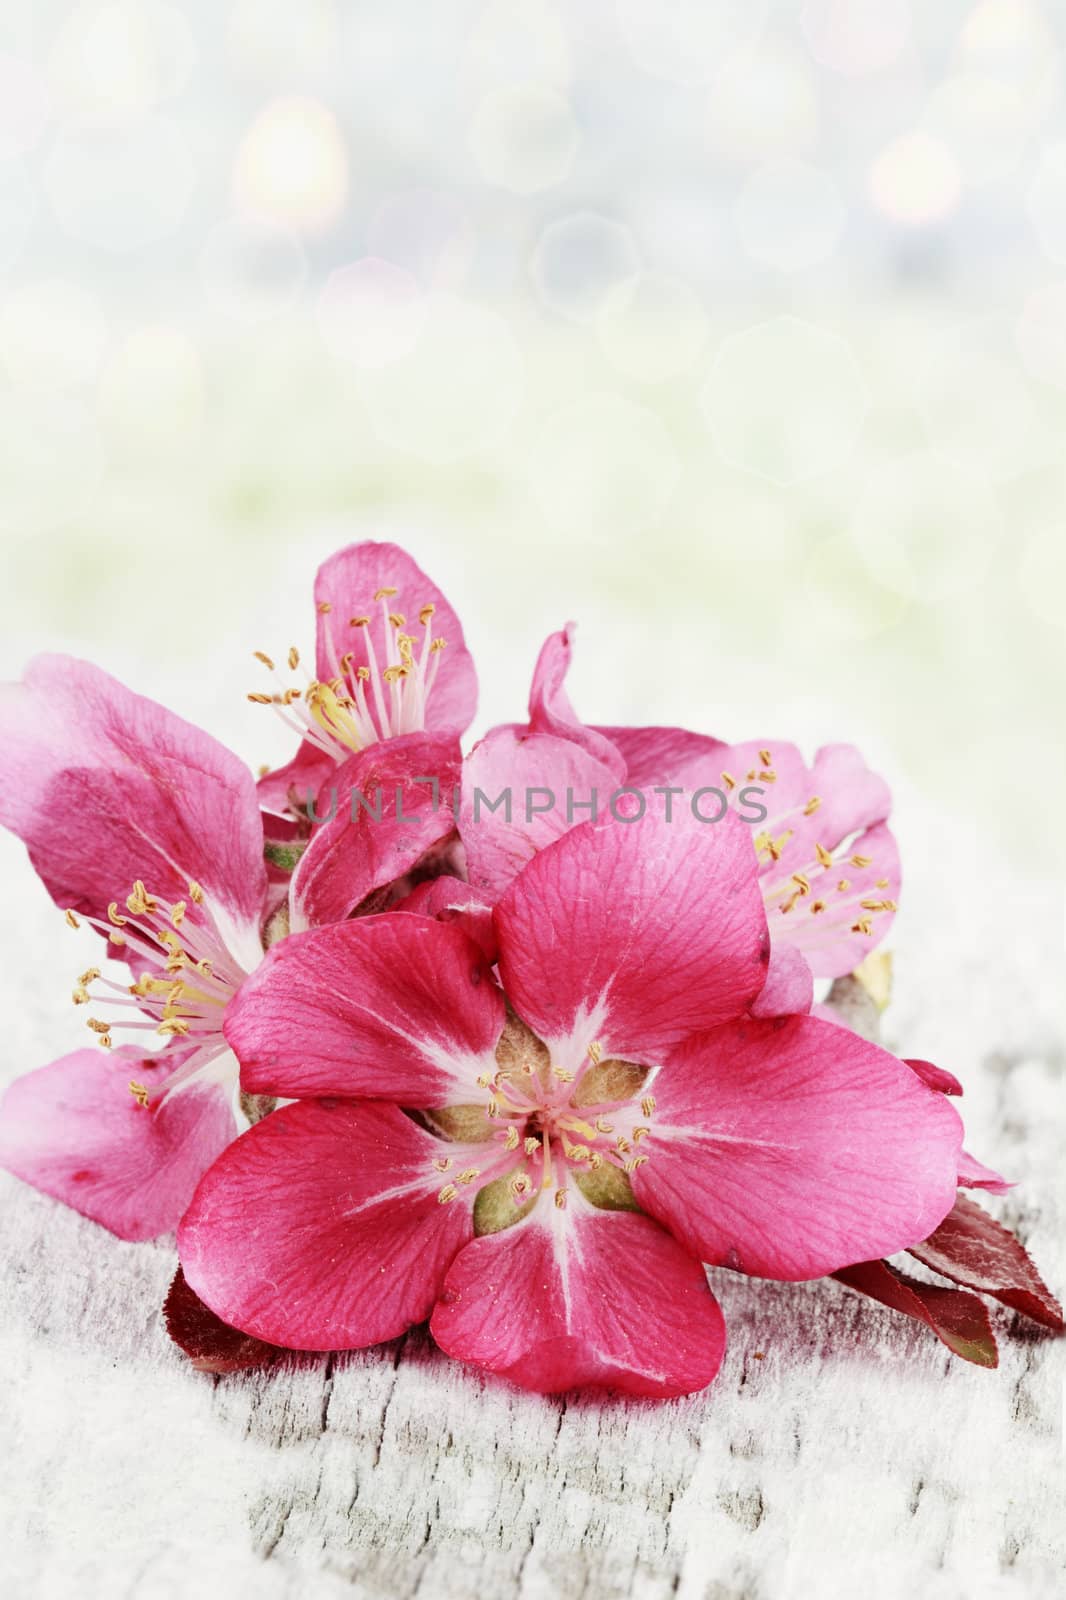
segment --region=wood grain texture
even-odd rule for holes
[[[193,1372],[166,1339],[158,1311],[175,1263],[171,1242],[128,1246],[7,1177],[0,1210],[5,1594],[19,1596],[186,1597],[214,1591],[284,1600],[341,1595],[392,1600],[615,1600],[760,1600],[1039,1597],[1060,1592],[1063,1568],[1062,1346],[1000,1307],[992,1311],[1003,1359],[992,1374],[955,1362],[929,1333],[834,1284],[784,1286],[713,1274],[731,1335],[725,1367],[707,1395],[661,1405],[581,1396],[542,1400],[485,1380],[443,1359],[422,1330],[374,1351],[292,1362],[268,1374],[213,1379]],[[1052,1286],[1062,1287],[1060,900],[1044,888],[990,877],[965,844],[937,839],[937,854],[916,842],[908,903],[897,934],[897,997],[888,1015],[890,1044],[940,1061],[964,1079],[970,1148],[1021,1182],[1008,1198],[988,1204],[1028,1241]],[[15,937],[5,966],[8,1077],[81,1042],[81,1032],[60,1007],[79,956],[13,844],[0,856]]]

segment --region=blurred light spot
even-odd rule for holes
[[[522,353],[506,321],[493,311],[442,293],[426,297],[422,324],[417,340],[406,354],[379,368],[361,372],[359,382],[364,403],[378,437],[397,448],[431,462],[448,462],[491,447],[507,433],[524,393],[524,365]]]
[[[137,249],[174,232],[186,211],[194,186],[194,169],[187,143],[178,129],[160,117],[152,117],[130,128],[60,132],[43,170],[44,186],[57,221],[70,236],[115,254]]]
[[[0,53],[0,162],[27,152],[35,146],[48,120],[49,114],[48,94],[43,79],[30,63],[14,55]]]
[[[1066,605],[1063,598],[1066,593],[1066,542],[1063,538],[1061,520],[1057,520],[1032,535],[1023,549],[1018,579],[1021,592],[1028,607],[1041,620],[1061,630],[1066,630]]]
[[[704,416],[722,457],[749,472],[785,485],[825,473],[846,458],[862,426],[867,402],[866,386],[849,345],[836,334],[790,316],[780,316],[729,336],[720,347],[701,395]]]
[[[908,594],[914,580],[903,552],[894,540],[883,543],[878,556],[878,570],[873,572],[854,542],[842,534],[820,541],[809,554],[803,567],[793,605],[801,610],[809,636],[822,640],[822,650],[828,641],[859,644],[897,625],[911,608]]]
[[[1066,143],[1060,142],[1044,147],[1026,198],[1026,208],[1042,249],[1049,258],[1059,264],[1066,264]]]
[[[313,74],[329,65],[339,44],[338,19],[333,0],[237,0],[230,13],[228,42],[231,56],[238,67],[267,78],[277,75],[290,83],[298,76]]]
[[[897,61],[907,44],[911,29],[911,8],[908,0],[807,0],[802,9],[802,27],[811,53],[819,62],[837,72],[849,76],[860,76],[880,71]]]
[[[614,367],[626,375],[652,384],[671,378],[691,367],[700,354],[707,335],[707,319],[700,297],[682,280],[655,273],[642,273],[624,280],[608,292],[597,315],[596,328],[601,347]]]
[[[940,137],[954,154],[964,178],[971,183],[989,183],[1007,177],[1016,166],[1040,118],[1038,107],[1019,85],[991,75],[969,72],[948,77],[935,89],[925,109],[924,121],[934,136]]]
[[[1017,325],[1017,342],[1023,363],[1031,375],[1066,390],[1066,283],[1058,282],[1034,291],[1025,302]]]
[[[175,442],[198,431],[203,421],[204,400],[201,362],[195,345],[184,333],[166,325],[152,325],[137,329],[120,346],[102,378],[99,405],[101,419],[109,432],[125,448],[132,446],[139,450],[160,448],[169,454]]]
[[[446,191],[427,188],[397,192],[387,197],[372,216],[368,227],[367,246],[369,254],[407,268],[425,288],[445,289],[462,283],[467,275],[475,245],[475,235],[468,215],[457,197]]]
[[[940,141],[920,131],[898,137],[885,147],[870,170],[870,190],[874,205],[892,221],[919,227],[942,220],[955,211],[961,192],[961,176],[953,152]]]
[[[732,58],[755,45],[765,25],[768,4],[762,0],[666,0],[617,0],[617,12],[620,29],[633,59],[640,68],[655,77],[690,86],[704,85],[717,77]]]
[[[12,289],[0,305],[0,361],[13,383],[27,389],[75,386],[92,380],[100,363],[106,340],[105,322],[98,302],[81,286],[59,280],[49,280]]]
[[[286,230],[249,219],[233,219],[217,225],[206,237],[198,262],[201,285],[209,300],[228,316],[248,322],[264,320],[288,309],[301,295],[308,273],[308,263],[299,239]]]
[[[179,92],[189,77],[196,54],[188,24],[179,10],[156,0],[121,0],[114,4],[76,6],[57,37],[48,62],[48,81],[58,114],[65,122],[88,126],[117,126],[139,120],[163,101]]]
[[[904,585],[903,593],[926,604],[935,604],[982,585],[1004,530],[1000,508],[985,479],[929,450],[879,464],[865,474],[862,490],[851,517],[849,532],[872,574],[892,588]],[[893,552],[886,565],[884,551]]]
[[[533,438],[525,461],[530,487],[546,519],[584,541],[597,541],[606,545],[654,526],[664,513],[680,476],[679,456],[663,423],[654,412],[616,394],[588,394],[552,413]]]
[[[238,147],[234,168],[234,194],[239,208],[262,220],[308,232],[325,228],[341,215],[348,190],[348,159],[343,135],[333,111],[314,99],[287,96],[270,102],[255,118]]]
[[[368,257],[332,272],[319,295],[318,323],[325,344],[333,354],[361,369],[379,368],[406,355],[414,346],[421,330],[424,310],[423,299],[415,278],[407,270],[375,257]]]
[[[639,273],[641,264],[638,248],[628,227],[592,211],[573,213],[545,227],[532,257],[531,272],[538,295],[551,309],[577,321],[589,320],[597,314],[610,290]]]
[[[736,165],[778,157],[795,157],[811,151],[818,140],[819,100],[810,65],[801,54],[780,48],[766,48],[737,60],[720,78],[707,102],[707,132],[716,155]]]
[[[1018,366],[1013,328],[1000,329],[994,321],[959,327],[928,343],[925,363],[915,376],[916,402],[931,443],[963,469],[996,482],[1003,482],[1048,461],[1058,447]]]
[[[802,163],[787,160],[757,169],[746,182],[736,207],[736,226],[746,252],[755,260],[783,271],[796,271],[827,259],[836,249],[844,228],[845,210],[838,188],[826,172]]]
[[[566,32],[557,10],[536,0],[496,0],[486,6],[472,26],[467,39],[463,67],[466,74],[478,88],[493,88],[501,85],[566,88],[571,76],[571,54]]]
[[[0,382],[0,503],[0,528],[15,542],[63,524],[88,509],[105,470],[98,432],[94,406],[65,390],[30,390]]]
[[[20,255],[31,228],[35,209],[35,197],[34,190],[20,162],[12,160],[0,161],[0,270],[12,265]]]
[[[554,91],[513,87],[488,94],[480,106],[469,129],[469,144],[482,174],[488,181],[518,193],[529,194],[555,186],[568,177],[578,146],[578,130],[568,102]]]

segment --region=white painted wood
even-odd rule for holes
[[[1003,1364],[992,1374],[959,1363],[925,1331],[832,1283],[783,1287],[714,1273],[731,1335],[724,1369],[707,1395],[661,1405],[585,1397],[542,1400],[482,1379],[444,1360],[420,1331],[384,1348],[255,1376],[211,1380],[191,1370],[166,1340],[158,1310],[174,1266],[172,1245],[128,1246],[6,1177],[2,1190],[3,1565],[5,1594],[18,1597],[310,1596],[442,1600],[614,1599],[762,1600],[1040,1597],[1060,1593],[1063,1568],[1062,1346],[997,1310]],[[1050,1281],[1062,1288],[1060,900],[1046,889],[997,876],[965,837],[936,828],[908,842],[910,875],[897,937],[897,996],[887,1018],[890,1044],[941,1061],[965,1079],[971,1149],[1023,1182],[993,1209],[1019,1227]],[[81,1042],[81,1031],[61,1006],[79,957],[13,842],[3,841],[7,937],[4,1072],[8,1077]]]

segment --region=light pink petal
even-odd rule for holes
[[[175,900],[186,898],[190,878],[202,886],[213,908],[243,927],[258,929],[266,887],[261,820],[252,775],[239,759],[205,733],[87,663],[63,656],[39,656],[31,663],[22,684],[4,686],[0,696],[0,747],[4,776],[0,791],[0,821],[23,839],[37,871],[57,904],[102,917],[110,900],[124,901],[135,879],[143,879],[150,892]]]
[[[496,908],[496,923],[504,988],[521,1017],[552,1047],[557,1064],[576,1069],[588,1045],[598,1041],[605,1053],[652,1065],[679,1040],[744,1012],[764,983],[769,947],[749,829],[729,812],[720,824],[695,824],[687,807],[670,822],[651,813],[641,821],[582,825],[538,853]]]
[[[629,1212],[598,1211],[575,1198],[565,1211],[539,1204],[528,1219],[501,1232],[475,1239],[454,1259],[430,1323],[434,1338],[448,1354],[492,1371],[527,1389],[553,1393],[582,1385],[607,1387],[638,1395],[673,1396],[702,1390],[716,1374],[726,1345],[724,1323],[701,1266],[650,1218]]]
[[[678,773],[702,773],[701,781],[716,785],[721,782],[721,771],[724,763],[719,757],[728,747],[722,741],[680,728],[667,726],[600,726],[596,730],[619,750],[625,762],[626,783],[650,792],[655,786],[681,783]]]
[[[575,623],[568,623],[563,629],[549,636],[541,650],[534,671],[529,701],[529,722],[527,731],[536,734],[552,734],[576,744],[603,766],[609,769],[615,783],[622,783],[626,772],[626,760],[612,740],[601,731],[583,724],[573,709],[564,687],[571,660]]]
[[[472,885],[448,873],[419,884],[406,896],[391,907],[391,911],[417,914],[456,924],[478,945],[489,965],[495,964],[497,953],[492,908]]]
[[[82,1049],[13,1081],[0,1103],[0,1164],[25,1182],[129,1240],[145,1240],[175,1228],[203,1172],[236,1134],[231,1090],[215,1084],[193,1083],[142,1109],[128,1088],[131,1079],[155,1095],[167,1082],[185,1052],[183,1046],[149,1058],[130,1046],[107,1053],[97,1049]]]
[[[492,902],[500,897],[535,854],[575,826],[590,819],[589,803],[606,813],[616,786],[613,772],[576,743],[545,733],[522,734],[500,727],[487,734],[463,763],[460,829],[466,855],[468,878],[477,891]]]
[[[650,1084],[656,1104],[650,1134],[640,1147],[649,1159],[633,1173],[634,1191],[641,1206],[664,1222],[685,1246],[711,1265],[727,1265],[754,1275],[791,1280],[817,1277],[851,1263],[891,1254],[928,1235],[953,1204],[962,1122],[950,1103],[891,1055],[853,1033],[804,1016],[734,1024],[683,1045]]]
[[[751,1005],[751,1014],[756,1017],[768,1018],[794,1013],[807,1013],[811,1011],[813,996],[813,976],[809,965],[801,953],[785,944],[772,944],[766,983]]]
[[[427,918],[391,914],[361,919],[290,936],[276,944],[227,1008],[224,1033],[241,1063],[241,1085],[250,1092],[300,1098],[322,1095],[386,1099],[419,1109],[485,1098],[476,1078],[496,1071],[494,1052],[505,1019],[504,1001],[477,948],[459,927]]]
[[[271,1113],[227,1149],[202,1180],[178,1232],[179,1256],[188,1285],[222,1321],[268,1343],[306,1350],[332,1350],[361,1347],[391,1338],[428,1315],[452,1258],[472,1234],[470,1191],[464,1189],[450,1205],[437,1201],[443,1180],[432,1163],[443,1146],[394,1106],[328,1101],[289,1106]]]
[[[406,617],[406,630],[416,640],[415,657],[420,656],[423,627],[418,615],[426,604],[436,608],[428,624],[432,636],[447,640],[429,702],[425,725],[428,730],[458,736],[469,726],[477,705],[477,677],[458,617],[442,593],[405,551],[395,544],[366,541],[348,546],[325,562],[316,575],[314,594],[317,611],[317,672],[326,681],[340,676],[339,664],[345,653],[353,652],[355,669],[368,664],[366,635],[369,631],[379,668],[388,660],[382,601],[373,599],[380,589],[393,588],[398,592],[386,600],[387,610]],[[369,629],[350,626],[351,617],[369,616]]]
[[[964,1150],[960,1154],[958,1174],[959,1186],[982,1189],[996,1194],[1006,1194],[1015,1184],[981,1162]]]
[[[898,849],[891,830],[881,822],[851,842],[846,855],[835,857],[830,867],[816,860],[805,864],[800,874],[809,886],[804,890],[793,875],[785,872],[786,858],[763,873],[761,881],[767,906],[768,923],[775,945],[783,943],[803,954],[816,977],[836,978],[854,970],[889,933],[894,921],[901,879]]]
[[[823,746],[817,751],[813,766],[814,791],[822,798],[818,814],[824,833],[832,837],[835,844],[888,818],[891,811],[891,792],[885,780],[869,769],[859,750],[852,745],[841,743]]]
[[[459,745],[453,738],[414,734],[372,745],[335,770],[319,793],[311,839],[292,877],[290,902],[292,930],[341,921],[354,913],[387,908],[402,883],[455,832],[452,791],[459,781]]]

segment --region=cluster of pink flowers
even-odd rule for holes
[[[535,667],[526,722],[494,728],[464,757],[460,743],[477,705],[476,671],[454,610],[412,559],[392,544],[360,543],[338,553],[317,573],[315,669],[258,655],[271,686],[248,697],[276,710],[299,741],[289,765],[258,780],[216,740],[80,660],[42,656],[0,699],[0,821],[21,837],[44,884],[73,927],[89,927],[117,966],[87,966],[72,990],[96,1042],[13,1082],[0,1109],[0,1160],[11,1172],[128,1240],[176,1231],[180,1270],[167,1305],[170,1330],[199,1364],[217,1370],[295,1350],[341,1350],[384,1342],[425,1319],[444,1352],[536,1391],[591,1384],[664,1397],[704,1388],[721,1365],[726,1332],[706,1267],[789,1281],[835,1276],[930,1326],[960,1355],[993,1366],[996,1347],[980,1290],[1056,1328],[1062,1315],[1019,1243],[958,1187],[1002,1191],[1005,1181],[966,1153],[948,1071],[890,1055],[815,1001],[815,983],[852,973],[891,927],[901,883],[887,788],[850,745],[825,746],[809,764],[793,745],[769,738],[733,744],[681,728],[584,725],[565,694],[571,630],[550,636]],[[619,797],[601,813],[477,804],[504,789]],[[671,798],[709,787],[728,798],[713,824]],[[954,1286],[914,1280],[883,1259],[906,1250]],[[734,801],[751,785],[763,796],[757,824]]]

